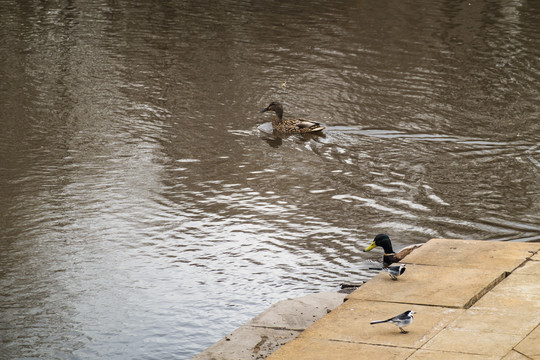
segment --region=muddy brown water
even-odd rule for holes
[[[376,273],[368,268],[381,259],[381,250],[361,253],[376,233],[388,232],[396,249],[436,237],[507,241],[540,241],[540,144],[539,61],[540,3],[535,1],[264,1],[34,1],[0,1],[0,307],[1,358],[80,359],[188,359],[276,301],[312,292],[336,290],[339,283],[365,281]],[[327,125],[324,136],[276,136],[270,129],[271,114],[259,112],[273,100],[284,103],[285,115],[309,118]]]

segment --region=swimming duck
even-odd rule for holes
[[[409,246],[403,249],[399,252],[395,253],[392,247],[391,241],[388,235],[384,234],[377,234],[371,244],[362,251],[367,252],[380,245],[384,249],[383,262],[383,266],[387,267],[393,263],[399,262],[406,256],[416,248],[421,246],[423,244],[418,244]]]
[[[272,123],[273,128],[279,132],[283,133],[296,134],[300,134],[317,132],[321,131],[326,128],[319,123],[307,120],[299,119],[283,119],[283,109],[282,105],[278,102],[273,102],[268,106],[260,112],[273,111],[276,113],[276,116]]]

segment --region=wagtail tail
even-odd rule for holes
[[[371,267],[368,269],[373,270],[383,270],[387,272],[393,280],[397,280],[397,277],[404,273],[406,269],[406,264],[400,264],[402,265],[398,265],[380,268],[373,268]]]
[[[397,280],[397,277],[401,275],[405,272],[406,268],[406,264],[400,264],[400,265],[385,267],[383,267],[383,270],[387,272],[389,272],[388,273],[392,280]]]
[[[415,312],[411,310],[410,310],[401,314],[389,319],[380,321],[373,321],[370,323],[371,325],[375,324],[384,323],[390,322],[396,325],[400,329],[401,333],[408,333],[402,328],[412,324],[413,320],[413,315]]]

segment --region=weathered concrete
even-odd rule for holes
[[[235,360],[254,359],[285,360],[349,359],[468,360],[521,360],[540,359],[540,243],[520,243],[433,239],[409,255],[405,260],[408,271],[395,282],[384,273],[379,274],[344,299],[345,294],[333,293],[312,294],[298,299],[286,300],[276,304],[197,356],[192,360]],[[410,309],[416,312],[413,324],[406,329],[410,332],[402,335],[393,324],[370,325],[370,321],[387,318]]]
[[[470,301],[478,298],[483,295],[484,291],[503,279],[505,275],[504,271],[496,267],[491,269],[467,268],[427,265],[407,264],[407,269],[404,275],[400,277],[398,281],[391,280],[387,274],[381,272],[349,296],[348,299],[380,301],[399,303],[432,305],[459,308],[465,308],[469,306]]]
[[[405,359],[415,351],[413,349],[391,346],[380,346],[363,343],[338,342],[325,339],[315,339],[307,337],[299,341],[292,341],[270,356],[269,358],[273,360],[291,359],[300,360],[340,360],[363,359],[391,360],[392,359]],[[282,349],[286,351],[279,351]]]
[[[346,294],[336,293],[317,293],[294,299],[284,300],[275,304],[268,309],[251,320],[193,358],[193,360],[234,360],[263,359],[273,352],[278,348],[296,337],[304,330],[332,310],[342,304]]]
[[[464,240],[440,239],[431,239],[428,246],[423,246],[413,251],[406,259],[406,263],[464,268],[497,269],[510,272],[520,265],[527,258],[532,256],[540,246],[534,243],[502,242],[486,241]]]
[[[414,360],[435,359],[507,360],[540,359],[540,253],[540,244],[435,239],[430,241],[406,258],[407,272],[396,281],[392,281],[384,274],[378,275],[347,297],[347,301],[268,357],[269,360],[326,359],[406,359]],[[407,328],[409,334],[401,334],[393,324],[370,325],[368,321],[387,318],[410,309],[416,311],[414,323]]]
[[[376,345],[398,346],[412,348],[421,346],[445,326],[459,316],[463,310],[431,306],[414,305],[414,309],[417,313],[415,317],[415,326],[408,327],[409,334],[401,334],[398,328],[392,324],[384,324],[370,325],[371,320],[382,320],[411,309],[411,304],[399,304],[384,302],[378,302],[358,300],[349,300],[302,333],[299,338],[306,338],[325,339],[342,342],[365,343]]]
[[[540,359],[540,326],[537,326],[534,330],[523,339],[514,349],[518,352],[527,356],[532,359]]]

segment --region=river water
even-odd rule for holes
[[[362,282],[376,274],[368,268],[381,259],[381,251],[361,252],[378,232],[389,233],[396,249],[438,237],[506,241],[540,241],[540,68],[540,2],[512,0],[428,1],[218,1],[4,0],[0,2],[0,306],[0,359],[188,359],[277,301],[319,291],[336,291],[341,282]],[[286,115],[308,118],[325,123],[324,137],[278,136],[269,131],[272,115],[259,111],[275,100],[283,102]]]

